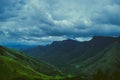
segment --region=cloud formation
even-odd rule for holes
[[[6,0],[1,0],[0,7],[0,35],[1,41],[0,39],[1,44],[11,43],[16,44],[20,43],[21,44],[46,44],[51,42],[57,40],[57,41],[62,40],[69,38],[78,40],[82,41],[85,40],[89,40],[94,36],[120,36],[120,0],[58,0],[12,0],[4,1]]]

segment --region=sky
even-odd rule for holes
[[[0,44],[14,44],[41,45],[48,44],[52,42],[53,41],[59,41],[67,39],[74,39],[80,41],[84,41],[91,40],[93,36],[108,36],[115,37],[120,36],[120,0],[0,0]]]

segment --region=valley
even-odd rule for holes
[[[69,39],[69,40],[60,41],[56,41],[49,45],[43,46],[39,46],[31,48],[29,48],[19,51],[1,46],[0,47],[0,70],[1,68],[0,75],[0,80],[119,80],[120,78],[120,38],[104,37],[94,37],[91,41],[81,42],[74,40]]]

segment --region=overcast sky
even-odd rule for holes
[[[0,44],[47,44],[53,41],[58,41],[68,39],[75,39],[81,41],[88,40],[92,39],[93,36],[120,36],[120,0],[0,0]]]

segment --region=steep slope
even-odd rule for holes
[[[93,80],[119,80],[120,78],[120,41],[116,41],[118,42],[115,42],[109,46],[107,47],[102,51],[95,56],[84,61],[85,62],[79,63],[75,63],[71,65],[73,67],[70,67],[76,69],[76,74],[84,74],[88,75],[93,76],[92,79]],[[74,69],[73,72],[75,71]]]
[[[61,74],[61,72],[57,69],[54,67],[50,65],[45,63],[46,62],[39,61],[27,56],[22,53],[18,52],[19,51],[9,49],[2,46],[0,46],[0,80],[46,80],[53,79],[53,77],[49,77],[52,76],[62,75]],[[47,76],[48,74],[49,76]]]
[[[39,46],[35,48],[29,49],[25,51],[23,52],[25,52],[32,56],[36,57],[36,58],[44,60],[48,62],[57,66],[65,71],[64,69],[66,65],[69,66],[67,65],[72,64],[78,62],[78,63],[82,62],[87,59],[94,56],[106,47],[112,43],[116,41],[116,38],[108,37],[94,37],[91,41],[81,42],[80,42],[73,40],[72,40],[56,41],[49,45],[45,46]]]
[[[39,73],[32,69],[33,68],[27,67],[11,59],[4,57],[0,57],[0,80],[37,80],[35,79],[42,80],[49,79],[49,77],[45,75]]]
[[[78,67],[81,67],[79,68],[84,67],[84,71],[90,71],[91,69],[91,73],[93,71],[99,70],[97,69],[102,69],[102,71],[108,71],[109,70],[111,72],[115,72],[113,71],[117,72],[115,71],[120,72],[120,68],[119,70],[120,66],[120,43],[118,42],[116,42],[110,45],[110,46],[106,48],[97,55],[91,58],[90,58],[84,62]]]

